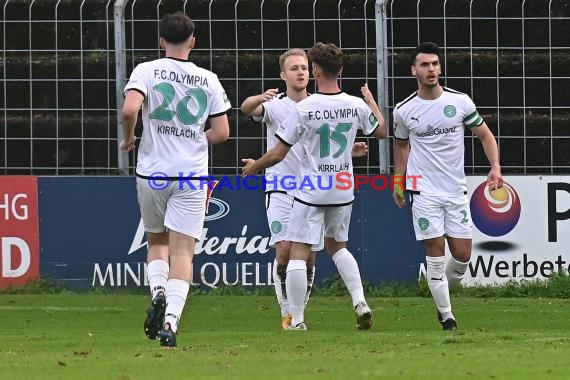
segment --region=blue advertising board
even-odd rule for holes
[[[47,276],[76,290],[83,290],[95,287],[129,288],[146,286],[146,242],[138,208],[134,177],[104,177],[38,177],[40,230],[40,271],[42,276]],[[273,285],[271,277],[274,251],[269,245],[269,232],[265,212],[264,190],[260,188],[250,190],[238,184],[240,177],[231,177],[214,191],[206,218],[201,241],[196,244],[193,283],[212,288],[228,285],[251,286]],[[394,205],[390,191],[377,191],[364,184],[355,194],[348,248],[357,259],[364,280],[376,284],[387,281],[411,281],[417,278],[419,268],[424,256],[422,248],[414,239],[409,207],[401,210]],[[338,272],[324,251],[318,254],[316,268],[316,282],[332,277]]]

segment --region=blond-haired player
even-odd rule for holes
[[[295,143],[302,147],[302,157],[299,175],[303,178],[310,178],[313,183],[318,183],[320,177],[333,177],[333,185],[329,190],[295,188],[293,206],[286,240],[291,241],[290,258],[287,268],[286,285],[289,308],[292,315],[291,330],[306,330],[304,315],[307,281],[307,261],[311,254],[311,248],[318,245],[324,230],[324,243],[351,295],[357,318],[359,329],[369,329],[372,324],[372,312],[365,299],[358,266],[353,256],[346,248],[354,191],[339,190],[335,185],[336,177],[332,175],[342,170],[352,175],[352,162],[351,151],[359,128],[366,134],[382,139],[386,134],[385,122],[366,84],[362,89],[363,99],[348,95],[340,90],[338,81],[344,62],[342,51],[333,44],[316,43],[308,52],[318,92],[298,102],[276,132],[277,144],[258,160],[244,159],[243,176],[252,175],[283,160]]]
[[[293,202],[293,192],[290,188],[290,184],[285,182],[284,178],[298,173],[303,152],[300,145],[295,145],[281,162],[267,169],[265,173],[266,184],[266,211],[268,224],[271,234],[270,245],[276,249],[276,255],[273,266],[273,278],[277,300],[280,306],[282,320],[281,327],[286,330],[290,325],[292,317],[290,313],[285,286],[286,270],[289,260],[291,242],[286,239]],[[280,93],[278,88],[269,89],[263,93],[246,98],[241,106],[242,112],[253,117],[254,120],[263,122],[267,129],[267,150],[273,148],[278,141],[274,134],[287,116],[295,108],[295,104],[309,96],[306,89],[309,79],[309,68],[307,55],[303,49],[293,48],[284,52],[279,58],[280,76],[286,86],[285,92]],[[315,276],[315,251],[323,249],[323,242],[315,246],[307,261],[307,289],[304,303],[308,302]],[[366,155],[368,147],[364,142],[354,144],[352,152],[353,156],[359,156]]]

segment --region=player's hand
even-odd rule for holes
[[[121,150],[122,150],[125,152],[129,152],[135,149],[136,145],[135,146],[136,138],[137,137],[133,136],[132,137],[124,139],[121,141],[119,146]]]
[[[500,167],[492,167],[488,175],[487,180],[488,186],[491,191],[495,190],[502,187],[503,185],[503,180],[501,172]]]
[[[242,162],[246,164],[245,165],[242,169],[242,177],[246,177],[252,175],[254,175],[258,172],[255,168],[255,163],[256,161],[250,158],[246,158],[248,159],[242,159]]]
[[[393,185],[393,192],[392,196],[396,204],[399,208],[403,208],[406,204],[406,200],[404,190],[404,186],[403,182],[405,177],[402,174],[396,173],[392,179]]]
[[[366,143],[364,142],[355,142],[352,149],[352,156],[355,157],[359,157],[366,156],[368,153],[368,147]]]
[[[262,94],[260,95],[260,99],[261,103],[267,102],[268,101],[272,99],[279,93],[279,89],[277,88],[271,88],[273,89],[269,89]]]
[[[368,87],[368,85],[366,82],[362,88],[361,86],[361,92],[364,99],[366,103],[369,103],[371,101],[375,102],[375,100],[373,96]]]
[[[399,208],[402,208],[406,206],[406,198],[404,193],[402,189],[396,189],[396,185],[392,195],[395,203]]]

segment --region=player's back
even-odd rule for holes
[[[352,161],[352,149],[358,129],[364,129],[372,112],[364,101],[360,98],[341,92],[336,94],[328,94],[316,93],[298,103],[296,108],[299,115],[301,128],[301,138],[299,142],[303,148],[303,156],[301,160],[300,183],[294,196],[307,203],[317,205],[336,205],[347,204],[353,201],[353,188],[347,189],[347,180],[352,181],[353,166]],[[302,186],[302,180],[311,181],[315,188],[306,187]]]
[[[271,149],[277,144],[278,140],[275,136],[276,131],[290,113],[294,111],[297,103],[286,95],[286,93],[280,93],[275,98],[263,104],[264,110],[264,114],[261,120],[264,122],[267,128],[267,151]],[[295,144],[288,153],[286,157],[279,163],[266,169],[265,175],[266,179],[266,191],[286,191],[287,187],[285,183],[288,177],[295,176],[298,174],[301,159],[302,149],[300,145]]]
[[[143,93],[146,99],[143,108],[143,132],[138,156],[137,173],[147,176],[157,172],[164,173],[171,177],[178,176],[181,172],[187,175],[193,172],[195,176],[207,175],[208,153],[208,142],[204,130],[207,118],[225,113],[231,105],[216,75],[208,70],[198,67],[193,62],[169,58],[163,58],[137,65],[125,89],[135,89]]]

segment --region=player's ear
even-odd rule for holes
[[[160,37],[159,40],[159,45],[161,49],[165,49],[165,42],[164,38]]]
[[[285,81],[286,80],[286,76],[284,72],[282,70],[280,73],[280,78]]]
[[[411,68],[411,72],[412,76],[414,76],[415,78],[416,74],[416,70],[415,66],[412,65]]]
[[[193,35],[191,38],[190,36],[189,43],[189,48],[192,49],[194,48],[195,44],[195,38]]]
[[[314,78],[317,78],[320,74],[318,66],[317,66],[313,64],[311,67],[312,69],[312,74]]]

